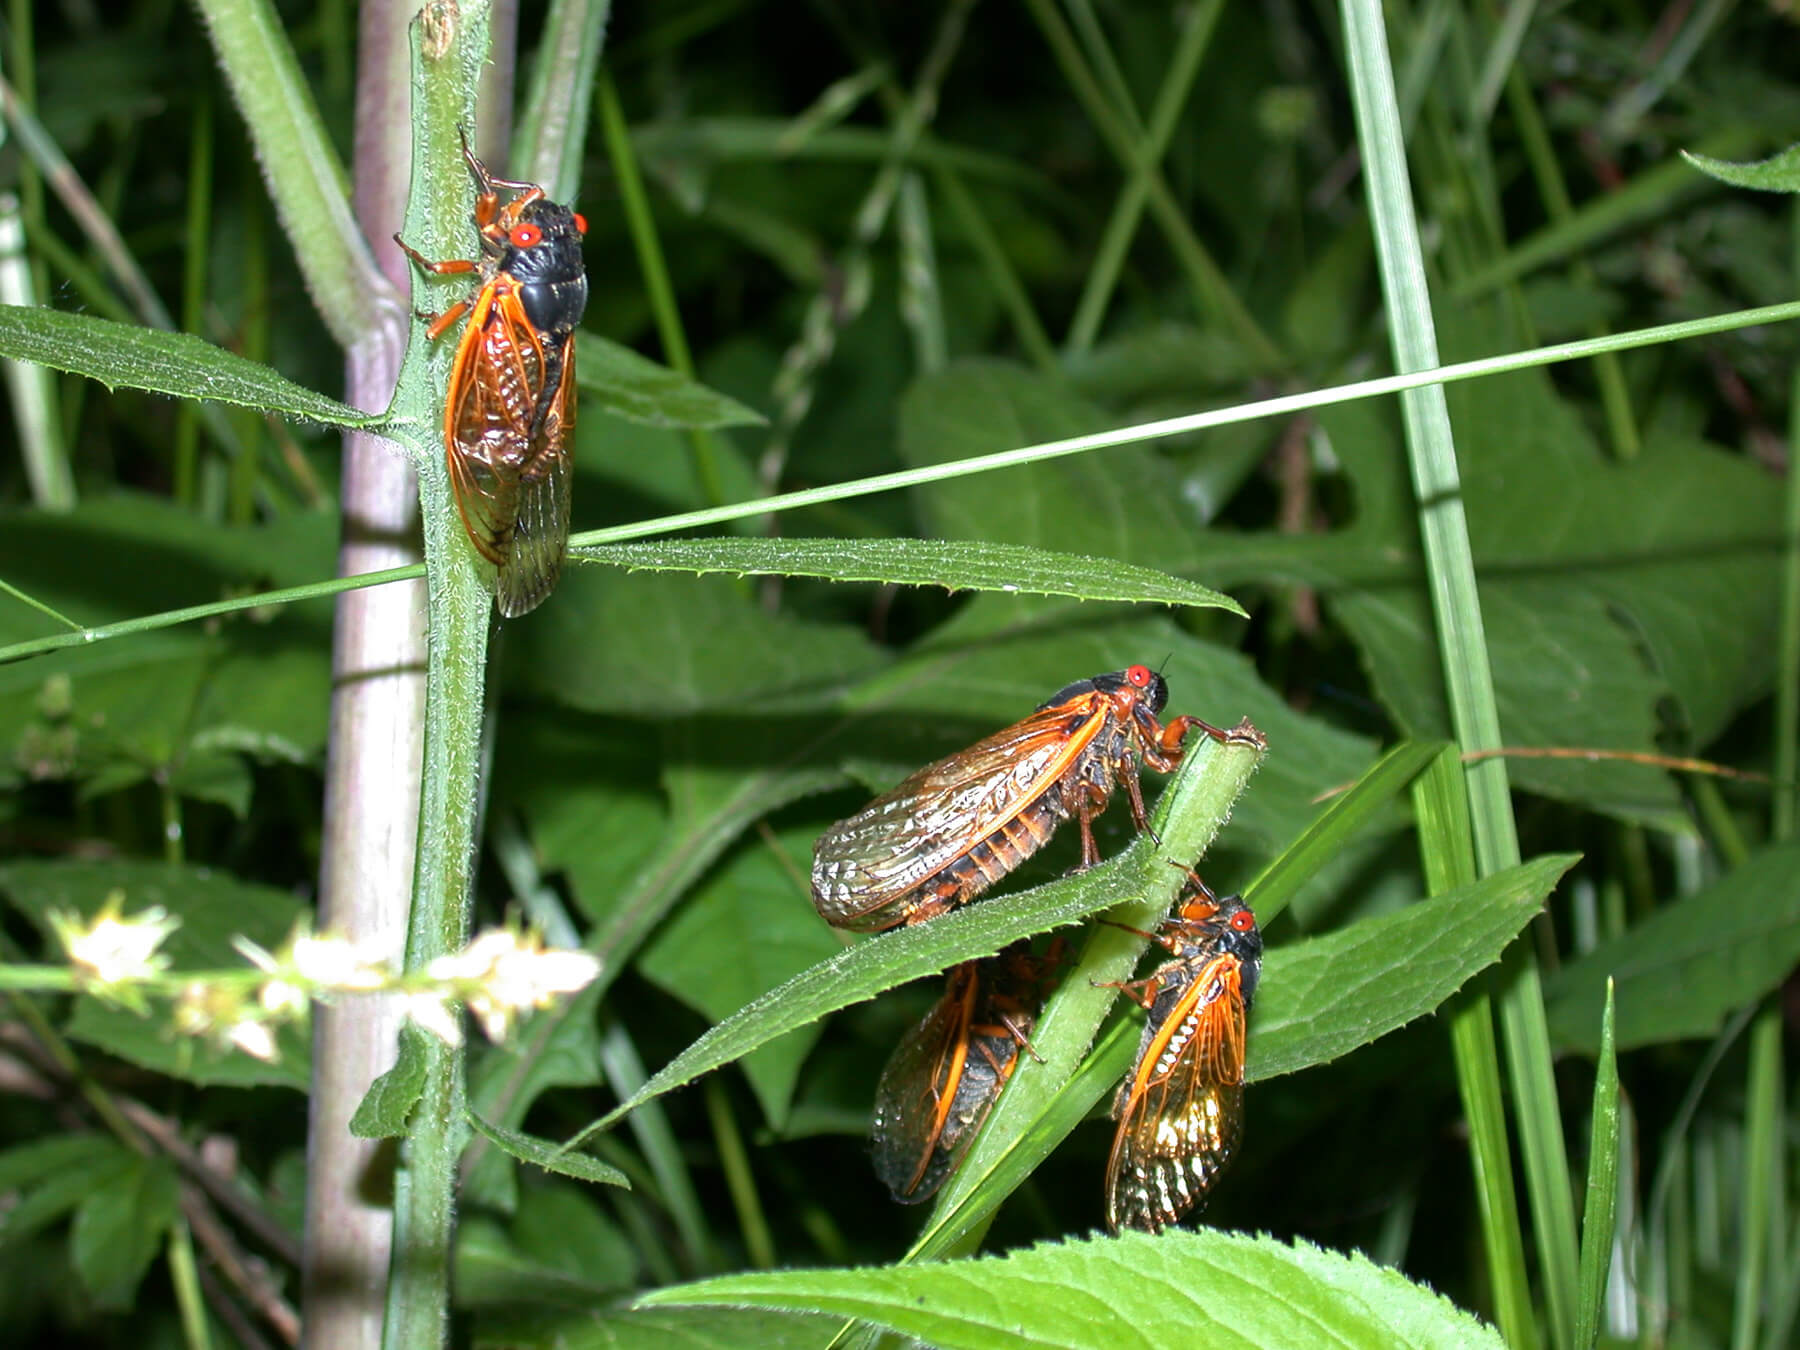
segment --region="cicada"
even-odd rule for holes
[[[561,568],[569,532],[572,469],[571,440],[576,412],[574,331],[582,318],[589,290],[580,247],[587,221],[567,206],[547,200],[540,185],[494,177],[463,141],[463,154],[478,191],[473,215],[480,242],[479,260],[430,261],[394,236],[411,261],[432,275],[475,273],[480,283],[471,297],[428,319],[427,337],[435,340],[466,317],[450,374],[442,430],[452,489],[467,535],[477,552],[497,568],[496,597],[503,617],[529,613],[550,593]],[[516,194],[502,204],[499,189]]]
[[[1173,957],[1143,980],[1121,987],[1148,1012],[1134,1069],[1121,1085],[1113,1111],[1118,1123],[1108,1162],[1106,1182],[1107,1224],[1113,1233],[1130,1226],[1156,1234],[1201,1202],[1233,1155],[1241,1136],[1246,1020],[1259,977],[1263,945],[1253,914],[1238,895],[1216,897],[1190,872],[1193,892],[1154,937]]]
[[[964,963],[949,971],[945,993],[927,1015],[905,1035],[885,1067],[878,1087],[873,1127],[873,1157],[877,1173],[900,1203],[918,1203],[933,1195],[958,1165],[983,1120],[1014,1070],[1020,1050],[1029,1048],[1029,1035],[1040,1007],[1045,974],[1058,961],[1054,952],[1038,958],[1023,941],[992,958]]]
[[[1248,728],[1226,733],[1186,714],[1161,724],[1157,719],[1168,698],[1163,676],[1136,665],[1069,684],[1025,719],[915,773],[859,813],[830,827],[815,844],[811,878],[812,902],[829,924],[854,931],[875,931],[932,918],[973,898],[1032,856],[1070,815],[1080,822],[1082,868],[1099,861],[1091,822],[1105,807],[1116,781],[1125,785],[1136,827],[1148,830],[1136,761],[1167,774],[1181,762],[1185,736],[1193,728],[1222,741],[1256,733]]]

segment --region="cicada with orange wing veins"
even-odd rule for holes
[[[1099,861],[1091,822],[1105,807],[1116,782],[1124,784],[1137,829],[1149,830],[1136,761],[1167,774],[1181,762],[1184,738],[1192,728],[1222,741],[1262,737],[1246,724],[1228,733],[1188,715],[1158,722],[1168,694],[1163,677],[1141,665],[1069,684],[1025,719],[911,775],[857,814],[830,827],[815,844],[811,886],[813,903],[827,923],[854,931],[874,931],[930,919],[974,898],[1039,850],[1060,823],[1073,815],[1080,823],[1082,868]]]
[[[960,1163],[972,1139],[1015,1068],[1021,1049],[1030,1050],[1029,1036],[1040,1006],[1047,973],[1058,963],[1060,943],[1044,956],[1033,956],[1028,942],[1019,942],[992,958],[964,963],[950,970],[945,993],[924,1019],[906,1034],[885,1067],[877,1091],[873,1128],[873,1157],[877,1173],[899,1203],[918,1203],[932,1196]]]
[[[478,191],[473,216],[480,240],[480,259],[431,261],[394,236],[411,261],[432,275],[473,273],[479,278],[475,294],[429,319],[428,338],[435,340],[466,316],[448,382],[443,430],[452,490],[468,536],[478,553],[497,568],[496,598],[503,617],[528,614],[549,594],[561,569],[569,532],[572,469],[571,440],[576,413],[574,332],[584,313],[589,288],[580,247],[586,220],[566,206],[546,199],[540,185],[495,177],[470,151],[465,137],[462,152]],[[517,194],[502,204],[499,189]]]
[[[1193,893],[1154,938],[1174,957],[1145,979],[1121,987],[1149,1012],[1134,1068],[1119,1090],[1113,1113],[1119,1122],[1109,1157],[1106,1182],[1107,1224],[1114,1234],[1127,1227],[1157,1233],[1201,1202],[1233,1155],[1241,1136],[1246,1020],[1260,973],[1263,945],[1253,914],[1238,895],[1216,897],[1190,872]]]

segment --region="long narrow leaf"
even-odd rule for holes
[[[950,590],[973,590],[1057,596],[1085,600],[1159,603],[1218,608],[1247,618],[1241,607],[1226,595],[1156,570],[1108,559],[1058,553],[1014,545],[939,540],[870,539],[713,538],[588,547],[575,550],[577,557],[634,570],[818,577],[834,581],[943,586]]]
[[[1601,1045],[1592,1105],[1589,1160],[1576,1309],[1576,1345],[1584,1350],[1595,1345],[1599,1332],[1614,1242],[1617,1199],[1620,1114],[1620,1092],[1613,1035],[1614,1023],[1614,993],[1609,981],[1601,1032]]]

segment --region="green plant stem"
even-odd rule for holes
[[[517,176],[543,185],[549,198],[567,203],[577,196],[596,71],[610,16],[611,0],[553,0],[542,30],[524,104],[514,136],[513,167]]]
[[[332,335],[346,348],[358,340],[368,326],[370,305],[399,307],[399,297],[374,262],[352,212],[345,177],[277,13],[265,0],[199,0],[198,6],[224,74],[242,114],[284,232],[297,257],[307,288]],[[480,25],[485,29],[485,7],[470,5],[481,12]]]
[[[1780,1215],[1786,1201],[1781,1162],[1785,1127],[1781,1008],[1778,999],[1769,999],[1758,1012],[1750,1031],[1745,1133],[1741,1177],[1731,1350],[1756,1350],[1762,1318],[1765,1289],[1769,1288],[1772,1261],[1779,1259],[1783,1235]]]
[[[184,1346],[189,1350],[210,1350],[211,1342],[204,1297],[200,1286],[190,1230],[185,1219],[177,1217],[170,1225],[167,1234],[167,1257],[181,1321]]]
[[[415,876],[406,947],[409,973],[462,946],[468,932],[484,710],[484,681],[492,599],[463,535],[441,452],[414,439],[412,446],[419,469],[429,626],[424,749]],[[447,1336],[457,1162],[466,1136],[464,1054],[432,1037],[419,1035],[425,1082],[411,1115],[403,1162],[395,1177],[393,1258],[382,1339],[388,1350],[429,1350]],[[488,52],[488,7],[472,3],[461,10],[441,55],[434,60],[415,49],[413,86],[414,166],[406,232],[430,256],[459,256],[445,249],[454,220],[459,236],[467,230],[469,183],[457,153],[459,129],[474,123],[474,95]],[[422,325],[415,325],[395,393],[394,408],[428,427],[441,400],[446,352],[429,350]]]
[[[1484,989],[1470,988],[1453,1000],[1447,1013],[1460,1097],[1469,1131],[1470,1156],[1497,1322],[1508,1345],[1517,1350],[1535,1350],[1539,1344],[1514,1185],[1514,1171],[1508,1142],[1491,999]],[[1430,894],[1437,895],[1476,880],[1467,794],[1461,763],[1454,747],[1447,747],[1413,785],[1413,799],[1420,837],[1421,857]]]
[[[1402,396],[1402,410],[1438,642],[1455,736],[1464,751],[1502,745],[1447,404],[1441,386]],[[1503,962],[1498,1001],[1553,1343],[1566,1350],[1573,1344],[1578,1254],[1567,1157],[1561,1126],[1539,975],[1529,943],[1514,943]],[[1438,363],[1431,308],[1404,153],[1381,6],[1373,0],[1349,0],[1344,9],[1347,58],[1397,369],[1427,369]],[[1520,855],[1504,763],[1496,758],[1466,768],[1476,863],[1483,877],[1517,863]]]
[[[693,377],[694,365],[684,332],[674,290],[615,85],[604,68],[597,76],[596,90],[602,133],[614,171],[625,216],[657,327],[665,359],[679,373]],[[695,428],[689,436],[694,472],[704,500],[717,506],[726,499],[718,462],[717,448],[709,432]]]
[[[704,1084],[705,1103],[721,1165],[738,1219],[749,1264],[758,1269],[773,1269],[777,1263],[773,1238],[760,1202],[742,1138],[719,1078],[711,1077]]]
[[[1182,19],[1180,34],[1128,176],[1101,237],[1063,347],[1066,353],[1081,353],[1092,347],[1150,193],[1150,177],[1166,152],[1222,8],[1222,0],[1207,0]]]
[[[1515,67],[1508,75],[1505,88],[1508,106],[1545,208],[1553,223],[1566,224],[1575,214],[1563,175],[1534,97],[1523,72]],[[1594,372],[1615,456],[1622,460],[1634,459],[1642,447],[1631,405],[1629,390],[1620,361],[1614,353],[1603,353],[1595,358]],[[1575,259],[1570,266],[1570,277],[1579,285],[1598,285],[1592,267],[1585,259]],[[1605,336],[1606,326],[1597,322],[1588,329],[1593,337]]]
[[[1149,206],[1193,288],[1198,305],[1219,320],[1244,345],[1256,366],[1271,370],[1279,370],[1286,361],[1277,345],[1267,336],[1231,288],[1215,262],[1200,243],[1157,167],[1143,160],[1127,123],[1109,106],[1066,24],[1049,0],[1025,0],[1079,101],[1126,171],[1141,171]]]

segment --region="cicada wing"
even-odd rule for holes
[[[543,373],[542,349],[510,284],[493,280],[476,297],[453,363],[446,406],[445,443],[453,493],[470,540],[485,559],[503,568],[509,558],[519,511],[519,469],[529,456],[531,419]]]
[[[830,903],[867,901],[869,908],[936,875],[988,835],[1018,815],[1055,782],[1070,762],[1091,742],[1106,714],[1092,698],[1077,708],[1061,705],[1043,710],[913,774],[862,811],[825,831],[814,848],[813,895]]]
[[[1238,960],[1230,955],[1218,955],[1199,969],[1164,1015],[1147,1025],[1134,1071],[1122,1086],[1116,1109],[1118,1125],[1108,1163],[1106,1190],[1108,1227],[1115,1232],[1126,1226],[1156,1233],[1200,1202],[1234,1153],[1242,1130],[1243,1071],[1246,1016]]]
[[[945,1124],[949,1120],[968,1055],[970,1022],[978,989],[976,963],[966,963],[952,970],[944,996],[901,1040],[883,1071],[877,1091],[873,1130],[873,1158],[876,1172],[898,1202],[921,1202],[935,1192],[949,1172],[953,1159],[949,1149],[939,1147]]]
[[[547,385],[540,400],[544,410],[516,475],[516,517],[510,553],[497,578],[497,598],[501,614],[509,619],[529,612],[543,601],[555,585],[563,563],[569,533],[573,475],[572,438],[576,404],[575,394],[574,339],[568,338],[558,353],[554,347],[543,351],[544,380],[554,382],[554,388]]]

